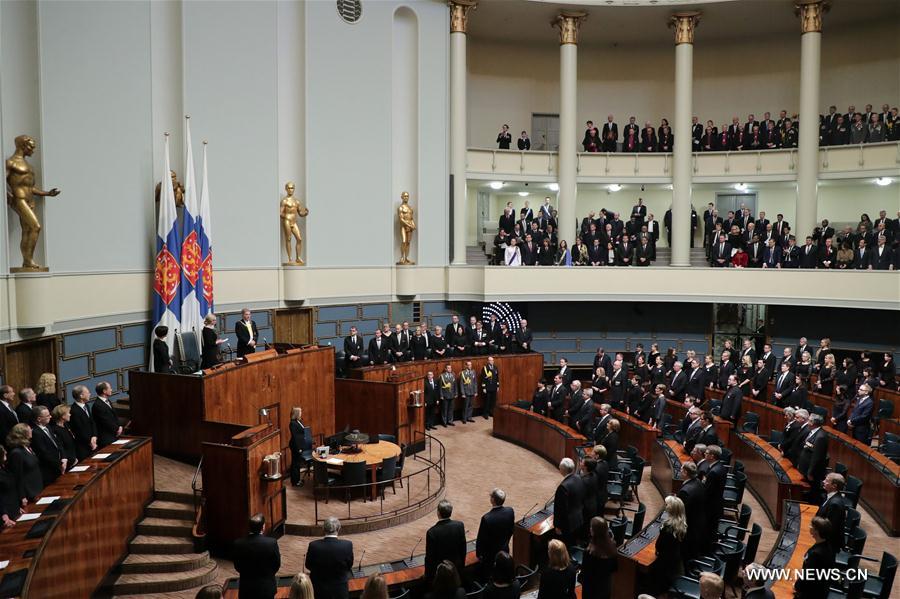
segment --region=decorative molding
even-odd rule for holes
[[[551,27],[558,28],[560,36],[560,45],[564,45],[568,44],[577,45],[578,41],[578,34],[581,23],[588,18],[587,12],[577,11],[561,11],[554,20],[550,22]]]
[[[821,33],[822,29],[822,17],[830,8],[830,2],[823,0],[804,0],[795,4],[795,14],[800,17],[801,25],[801,34],[812,33]]]
[[[685,44],[694,44],[694,33],[696,28],[699,24],[701,12],[691,11],[689,12],[682,12],[676,13],[670,17],[669,23],[669,27],[674,29],[675,45]]]
[[[450,32],[467,34],[467,20],[469,11],[477,8],[477,0],[449,0],[448,5],[450,8]]]

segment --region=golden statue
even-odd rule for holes
[[[302,237],[298,225],[298,217],[306,217],[309,212],[307,208],[302,206],[299,200],[294,197],[295,186],[293,182],[289,181],[285,186],[286,195],[282,200],[280,206],[280,215],[284,240],[285,248],[287,255],[287,262],[283,265],[303,265],[304,261],[301,258]],[[296,260],[292,261],[291,243],[292,239],[296,239]]]
[[[174,170],[170,172],[174,194],[176,207],[181,207],[184,203],[184,192],[185,190],[183,184],[178,181],[176,173]],[[161,187],[161,183],[157,183],[155,190],[155,200],[158,206],[160,199]]]
[[[57,188],[45,191],[35,186],[34,170],[25,157],[33,155],[36,145],[35,140],[27,135],[21,135],[15,138],[16,150],[6,163],[7,200],[11,208],[18,214],[21,226],[21,235],[20,248],[23,260],[22,269],[10,269],[15,272],[22,271],[36,271],[47,270],[34,262],[34,253],[41,229],[41,225],[35,213],[35,196],[46,197],[56,197],[61,191]]]
[[[405,191],[401,193],[401,203],[398,209],[398,220],[400,225],[401,243],[401,258],[397,265],[410,265],[416,262],[409,260],[409,250],[413,232],[416,228],[413,209],[409,204],[409,193]]]

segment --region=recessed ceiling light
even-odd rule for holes
[[[618,184],[611,184],[607,186],[608,191],[613,192],[617,192],[621,190],[622,189],[622,185]]]
[[[558,183],[550,183],[548,186],[548,188],[552,191],[559,191],[559,187]]]
[[[746,191],[748,188],[747,184],[743,183],[738,183],[733,186],[735,190],[742,192]]]
[[[529,192],[523,191],[521,191],[517,194],[521,197],[525,197],[529,195]]]
[[[893,182],[891,178],[887,177],[880,177],[875,179],[875,183],[880,186],[887,186],[891,184]]]
[[[489,185],[491,189],[497,190],[502,189],[503,185],[503,183],[499,181],[494,181],[489,184]]]

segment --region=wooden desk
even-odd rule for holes
[[[744,400],[746,409],[742,415],[741,422],[745,422],[746,412],[755,412],[759,417],[758,435],[768,437],[772,430],[783,431],[787,423],[784,417],[784,409],[773,404],[745,398]]]
[[[847,465],[849,474],[862,480],[864,484],[860,499],[872,516],[887,533],[894,536],[900,535],[900,466],[874,449],[831,427],[824,427],[829,437],[829,454],[832,466],[836,461]]]
[[[782,509],[785,515],[785,523],[779,534],[776,542],[764,563],[765,567],[773,570],[777,569],[800,570],[806,553],[815,542],[809,530],[818,508],[810,504],[787,501]],[[769,586],[777,599],[793,599],[794,579],[782,580],[772,582]]]
[[[672,439],[666,439],[658,438],[656,442],[656,446],[650,456],[651,470],[651,480],[663,497],[677,493],[683,484],[680,474],[682,464],[692,460],[681,444]]]
[[[656,559],[655,543],[660,531],[664,509],[637,535],[631,539],[618,549],[617,556],[617,570],[615,574],[615,583],[612,589],[612,599],[634,599],[643,585],[638,582],[641,577],[647,574],[650,566]]]
[[[730,421],[718,416],[714,416],[714,429],[722,447],[727,447],[731,449],[732,438],[734,430],[734,424]]]
[[[618,420],[621,424],[619,432],[619,448],[622,449],[628,445],[632,445],[637,448],[639,456],[648,461],[655,446],[656,438],[660,435],[658,431],[644,422],[636,418],[618,410],[612,408],[612,417]]]
[[[323,459],[313,452],[313,459],[318,462],[324,462],[338,471],[342,470],[343,463],[353,463],[364,462],[371,478],[371,500],[375,500],[377,496],[377,470],[384,460],[393,457],[400,456],[401,449],[397,444],[385,441],[363,444],[358,446],[360,450],[358,453],[349,453],[343,452],[331,455]],[[341,460],[341,464],[335,464],[332,460]]]
[[[675,425],[680,426],[681,423],[687,415],[688,409],[683,402],[678,402],[667,398],[665,412],[671,415],[672,419],[671,423]]]
[[[525,517],[516,522],[513,533],[512,542],[512,555],[516,564],[531,568],[547,562],[547,552],[546,547],[553,535],[554,524],[553,505],[552,499],[544,508]]]
[[[153,448],[151,440],[146,438],[124,438],[132,441],[126,445],[110,445],[96,452],[112,454],[109,459],[87,459],[78,465],[91,466],[86,472],[68,472],[41,492],[41,497],[60,496],[60,504],[28,505],[26,513],[57,513],[35,520],[18,522],[15,527],[0,531],[0,559],[10,560],[8,567],[1,572],[0,584],[5,584],[10,576],[21,576],[27,572],[20,596],[44,599],[91,597],[110,569],[118,563],[127,552],[127,544],[135,533],[135,525],[143,516],[145,507],[152,501],[154,491]],[[43,536],[29,537],[29,533],[48,521],[52,522]]]
[[[803,495],[810,487],[798,470],[773,446],[758,436],[750,433],[735,433],[733,446],[734,458],[744,463],[747,480],[747,487],[760,502],[774,528],[781,527],[783,504],[785,500],[799,501],[803,499]]]
[[[542,456],[556,466],[564,456],[576,460],[576,448],[586,443],[587,439],[575,430],[550,418],[513,406],[506,405],[497,407],[494,413],[493,426],[493,435],[522,446]]]
[[[259,409],[275,407],[278,416],[271,421],[281,430],[280,446],[286,454],[290,438],[289,420],[292,406],[302,406],[304,423],[312,428],[314,434],[334,434],[334,348],[314,348],[292,349],[280,355],[273,350],[254,354],[252,362],[238,365],[224,364],[203,376],[163,374],[134,370],[129,372],[129,391],[131,406],[132,428],[136,433],[153,436],[155,449],[159,453],[194,463],[200,458],[202,442],[228,444],[232,436],[260,422]]]
[[[335,430],[343,430],[347,427],[371,434],[380,433],[394,435],[399,444],[412,447],[416,450],[424,446],[425,422],[424,393],[419,396],[421,407],[410,406],[410,392],[424,390],[424,381],[407,371],[393,377],[388,382],[352,379],[335,379]]]

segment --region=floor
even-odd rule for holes
[[[489,508],[489,493],[496,485],[507,491],[507,502],[520,516],[551,498],[561,477],[555,467],[534,453],[491,436],[491,422],[478,417],[475,424],[460,425],[445,429],[440,427],[433,434],[445,446],[447,453],[447,497],[454,505],[453,517],[466,523],[468,539],[475,538],[481,515]],[[419,520],[381,531],[345,536],[353,541],[356,559],[365,551],[364,565],[408,557],[411,552],[424,553],[424,541],[420,542],[426,531],[435,521],[435,517],[425,516]],[[169,490],[189,490],[194,468],[156,456],[156,489]],[[880,559],[883,550],[900,555],[900,539],[888,537],[861,505],[861,525],[869,534],[864,555]],[[306,548],[311,538],[284,535],[279,542],[282,558],[282,575],[302,570]],[[753,521],[758,523],[764,528],[756,560],[764,561],[777,537],[757,500],[747,490],[744,499],[753,509]],[[646,504],[648,521],[662,508],[663,498],[650,481],[649,465],[639,488],[639,499]],[[288,489],[290,519],[301,518],[296,514],[307,514],[312,510],[308,487]],[[217,560],[220,566],[217,579],[220,583],[235,575],[232,564],[226,560]],[[155,595],[160,598],[193,599],[195,590]],[[330,503],[346,510],[348,505],[336,497]],[[900,597],[900,577],[894,584],[893,597]]]

